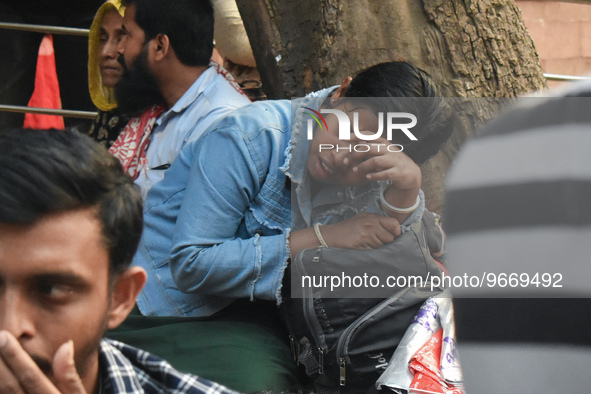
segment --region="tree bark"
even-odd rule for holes
[[[266,94],[272,99],[300,97],[312,91],[340,83],[344,78],[366,67],[380,62],[403,59],[415,64],[431,74],[445,97],[513,97],[544,88],[546,84],[535,48],[522,21],[521,14],[513,0],[250,0],[237,0],[259,69]],[[492,116],[495,108],[479,108],[479,119],[470,119],[460,114],[463,122],[444,149],[423,167],[428,206],[435,211],[441,211],[443,202],[443,182],[448,168],[460,145],[471,135],[474,123],[478,125]]]

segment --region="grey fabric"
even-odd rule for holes
[[[535,394],[549,393],[574,394],[587,393],[591,384],[591,375],[588,370],[591,363],[591,350],[570,345],[512,344],[506,345],[479,343],[460,343],[458,348],[460,352],[464,375],[466,394],[530,393]]]
[[[459,352],[467,394],[510,393],[580,393],[589,391],[591,376],[588,371],[591,360],[591,339],[585,329],[591,325],[591,281],[591,156],[588,151],[591,146],[591,105],[590,90],[576,89],[566,94],[579,97],[529,98],[491,123],[461,150],[448,175],[444,226],[448,235],[448,267],[451,276],[473,276],[478,279],[471,287],[452,287]],[[522,273],[531,276],[551,275],[550,286],[537,285],[521,286]],[[510,285],[488,287],[487,279],[498,280],[501,274],[518,278]]]
[[[450,171],[446,185],[445,228],[448,235],[448,256],[450,275],[476,276],[469,286],[453,287],[454,296],[531,297],[591,297],[591,286],[588,282],[591,272],[588,244],[591,240],[591,155],[588,150],[591,145],[591,100],[586,97],[562,97],[558,98],[529,98],[514,110],[507,113],[491,123],[461,150]],[[552,277],[550,285],[523,285],[528,280],[513,280],[513,286],[488,286],[502,274],[519,279],[523,273],[532,278],[536,273]]]
[[[447,187],[449,191],[468,188],[538,181],[539,180],[547,181],[569,179],[591,180],[591,155],[588,150],[591,145],[591,134],[587,124],[567,124],[559,127],[553,126],[543,127],[512,134],[472,140],[456,159],[452,176],[448,177]]]
[[[590,293],[591,264],[588,264],[590,256],[591,227],[541,226],[532,228],[516,227],[458,234],[450,236],[447,242],[449,252],[450,276],[466,275],[472,283],[467,287],[452,286],[452,291],[455,298],[462,297],[589,297]],[[512,277],[519,282],[519,286],[498,286],[490,287],[494,280],[498,281],[502,274],[517,274]],[[533,283],[536,272],[541,283],[537,286],[533,284],[523,287],[528,281]],[[520,279],[521,274],[527,274]],[[543,279],[542,274],[548,274]]]

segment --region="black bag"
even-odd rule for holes
[[[411,230],[404,233],[392,243],[377,249],[367,250],[340,249],[331,247],[301,250],[292,262],[292,269],[285,272],[290,278],[285,284],[283,311],[290,334],[294,359],[305,366],[306,373],[313,381],[317,393],[367,392],[386,368],[395,349],[423,302],[429,297],[441,292],[440,288],[431,289],[430,284],[425,282],[429,277],[441,275],[442,269],[429,252],[427,236],[423,222],[433,221],[433,214],[426,212],[426,219],[411,226]],[[394,288],[386,286],[334,289],[309,286],[301,287],[306,277],[361,276],[365,274],[379,273],[381,285],[386,273],[390,276],[416,277],[416,283]],[[292,297],[287,292],[291,285]]]

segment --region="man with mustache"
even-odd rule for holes
[[[185,144],[200,137],[210,124],[233,109],[246,105],[249,101],[237,84],[231,84],[226,77],[227,72],[220,67],[209,64],[213,49],[213,8],[208,0],[175,0],[171,1],[155,0],[128,0],[123,23],[124,37],[118,49],[126,67],[122,80],[116,85],[116,98],[121,110],[135,116],[155,104],[163,104],[166,110],[156,121],[145,157],[140,166],[136,183],[141,187],[144,198],[151,186],[162,179],[166,171]]]
[[[234,393],[224,387],[193,375],[180,373],[163,360],[143,351],[119,342],[103,339],[104,332],[119,325],[127,316],[146,280],[146,273],[142,268],[129,266],[139,241],[142,229],[142,200],[131,179],[125,174],[116,159],[89,138],[73,130],[36,130],[14,129],[0,132],[0,393],[54,394],[59,393]]]

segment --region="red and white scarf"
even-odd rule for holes
[[[146,153],[152,134],[152,130],[156,120],[165,109],[164,105],[156,105],[142,113],[139,117],[132,118],[127,124],[109,150],[111,154],[119,159],[125,172],[134,180],[137,178],[141,170],[147,164]]]
[[[124,170],[134,181],[138,176],[142,168],[147,165],[146,153],[152,134],[152,130],[156,120],[166,109],[163,105],[155,105],[143,113],[138,117],[132,118],[118,136],[108,151],[120,160]],[[209,65],[216,68],[217,73],[225,77],[232,87],[245,96],[245,94],[231,74],[221,66],[212,61]]]

